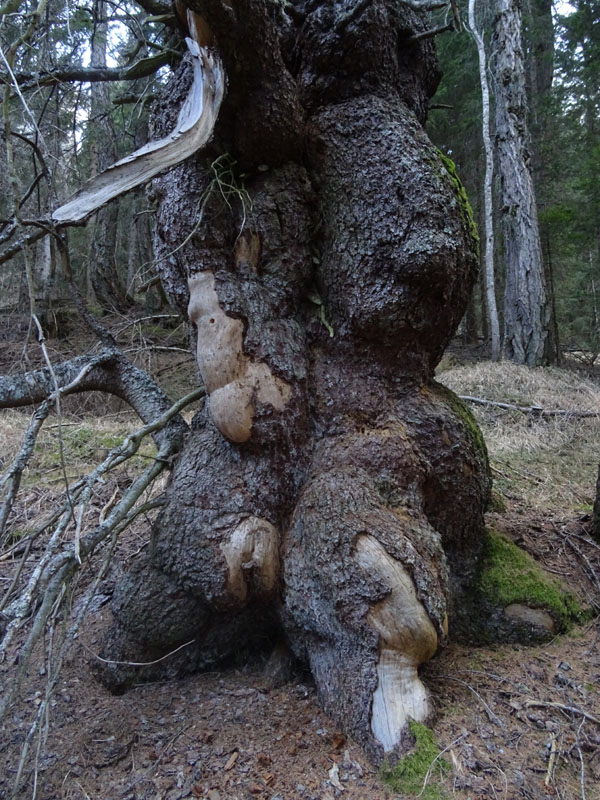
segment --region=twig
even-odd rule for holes
[[[155,660],[146,662],[117,661],[103,658],[95,653],[89,648],[82,643],[82,647],[90,653],[97,660],[107,664],[133,666],[139,667],[155,665],[170,657],[182,649],[196,642],[196,639],[192,639],[176,648],[163,656]]]
[[[449,675],[442,675],[444,679],[453,681],[462,685],[469,689],[478,699],[482,704],[489,720],[500,727],[504,727],[503,721],[497,716],[479,693],[470,685],[466,682]]]
[[[557,737],[555,733],[551,733],[551,748],[548,765],[546,776],[544,782],[545,786],[549,786],[552,780],[555,761],[556,760],[557,748],[556,743]]]
[[[479,397],[464,395],[459,395],[460,399],[475,404],[496,407],[508,410],[515,410],[536,417],[559,417],[590,418],[599,416],[599,412],[593,411],[579,411],[572,409],[547,409],[537,406],[524,406],[498,401],[494,401]]]
[[[118,336],[128,329],[145,321],[161,319],[181,319],[181,314],[154,314],[135,319],[135,320],[127,322],[116,331],[116,335]],[[159,280],[156,275],[151,281]]]
[[[445,753],[449,751],[452,747],[465,738],[469,734],[462,734],[443,749],[434,757],[426,774],[425,777],[422,788],[416,796],[418,798],[420,798],[425,790],[432,773],[434,765],[441,757]]]
[[[45,342],[45,336],[37,315],[33,312],[32,317],[38,331],[38,341],[43,354],[44,360],[48,368],[54,387],[54,392],[52,396],[55,402],[58,427],[59,455],[62,473],[65,483],[65,492],[68,502],[71,503],[71,497],[65,460],[64,445],[64,439],[62,433],[62,422],[61,391],[54,367],[48,353]],[[78,375],[76,381],[80,380]]]
[[[565,541],[584,563],[584,569],[592,585],[594,585],[600,596],[600,580],[587,556],[575,542],[571,541],[570,535],[566,535]],[[600,607],[600,600],[593,603],[598,607]]]
[[[524,707],[528,708],[531,707],[540,707],[555,708],[567,712],[577,714],[600,726],[600,719],[582,709],[573,706],[569,706],[556,702],[542,701],[528,700],[524,702]]]
[[[579,734],[584,724],[585,720],[582,720],[577,731],[575,745],[578,752],[581,767],[580,772],[580,780],[581,796],[582,800],[586,800],[585,785],[585,766],[582,751],[579,742]]]

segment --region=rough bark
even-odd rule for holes
[[[113,609],[116,618],[102,655],[115,661],[152,661],[188,643],[170,657],[142,668],[113,663],[104,668],[104,679],[117,691],[131,682],[211,666],[246,646],[261,646],[283,635],[298,658],[310,665],[324,708],[377,759],[402,744],[408,715],[425,720],[432,711],[416,669],[432,655],[459,618],[458,611],[477,564],[489,479],[485,447],[471,417],[455,396],[432,381],[433,371],[465,308],[478,271],[470,220],[456,180],[422,130],[427,102],[438,81],[431,41],[410,38],[428,26],[425,17],[391,0],[374,0],[370,4],[298,2],[286,8],[263,0],[239,0],[233,7],[213,0],[199,0],[192,5],[213,32],[230,80],[211,149],[154,180],[152,191],[158,207],[156,245],[162,282],[172,302],[188,310],[196,332],[198,365],[209,395],[171,477],[168,503],[153,530],[150,551],[118,582]],[[187,87],[184,66],[165,96],[155,124],[158,136],[170,130]]]
[[[535,194],[532,177],[531,157],[527,121],[528,111],[525,87],[525,71],[521,38],[521,15],[514,0],[497,0],[493,46],[495,57],[496,99],[496,143],[501,185],[505,264],[504,355],[517,363],[537,366],[543,363],[548,333],[549,312],[542,259]]]
[[[550,111],[552,100],[551,94],[554,71],[554,36],[553,5],[551,0],[528,0],[525,6],[527,41],[528,92],[530,111],[530,125],[533,148],[532,170],[538,209],[541,213],[548,204],[548,188],[553,185],[552,160],[548,154],[549,144],[553,135]],[[548,332],[545,348],[545,362],[549,364],[560,364],[561,357],[554,288],[553,267],[549,243],[544,244],[544,239],[548,239],[547,233],[540,231],[545,279],[549,301],[549,317]]]

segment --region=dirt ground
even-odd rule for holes
[[[111,696],[94,678],[90,667],[110,612],[101,591],[96,612],[91,614],[51,703],[50,734],[40,750],[37,768],[38,797],[143,800],[182,800],[186,798],[296,800],[330,800],[334,798],[384,800],[400,796],[389,790],[356,744],[346,739],[319,709],[309,676],[295,676],[290,682],[272,689],[259,666],[189,677],[175,682],[138,686],[121,696]],[[451,770],[430,776],[429,784],[441,787],[440,797],[471,798],[600,798],[600,627],[597,619],[543,646],[446,647],[424,670],[424,679],[433,695],[436,712],[434,727],[437,741]],[[533,518],[517,508],[489,519],[584,597],[595,590],[586,570],[600,571],[600,549],[587,541],[585,521],[548,516]],[[9,798],[23,740],[44,688],[42,658],[31,668],[24,693],[3,730],[0,751],[0,797]],[[29,763],[27,785],[16,797],[32,797],[33,767]],[[582,558],[570,547],[569,542],[579,544]],[[3,561],[2,579],[6,581],[6,565]]]

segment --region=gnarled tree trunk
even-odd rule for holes
[[[473,420],[454,395],[432,381],[433,370],[464,312],[477,270],[469,217],[458,186],[420,126],[438,79],[431,40],[412,38],[426,27],[426,19],[396,0],[373,0],[371,4],[297,2],[287,7],[264,0],[196,0],[190,4],[212,30],[230,81],[211,147],[153,182],[158,211],[156,246],[163,284],[172,301],[188,311],[196,332],[198,365],[209,396],[171,476],[167,505],[154,528],[150,552],[122,578],[114,602],[115,623],[102,654],[116,661],[152,661],[193,640],[168,658],[147,667],[107,666],[104,677],[117,690],[130,682],[211,666],[242,648],[284,637],[296,655],[311,667],[324,708],[377,759],[401,744],[408,717],[425,720],[432,711],[416,670],[445,639],[477,563],[489,479],[485,449]],[[156,127],[162,136],[172,127],[189,80],[184,66],[167,93]]]

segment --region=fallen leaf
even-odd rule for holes
[[[336,762],[329,771],[328,775],[330,783],[337,789],[340,791],[344,791],[344,788],[340,782],[339,777],[339,768]]]
[[[227,762],[224,767],[224,771],[228,771],[232,769],[236,762],[239,756],[239,752],[238,751],[234,751],[229,758]]]
[[[258,794],[263,792],[264,791],[264,787],[258,784],[254,783],[250,783],[248,786],[248,790],[253,794]]]
[[[346,742],[346,738],[341,732],[335,732],[332,737],[332,745],[335,750],[340,750]]]
[[[271,757],[267,754],[263,752],[259,752],[257,755],[257,759],[259,763],[263,766],[269,766],[271,763]]]

